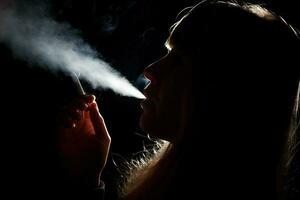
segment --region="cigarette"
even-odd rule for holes
[[[77,91],[78,95],[85,95],[85,92],[83,88],[77,75],[73,72],[71,75],[71,77],[74,83],[76,91]]]

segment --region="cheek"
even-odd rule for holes
[[[160,130],[162,130],[165,138],[169,138],[167,140],[171,142],[175,140],[179,135],[182,130],[183,130],[186,123],[186,117],[190,103],[189,101],[190,93],[188,89],[189,85],[186,85],[186,87],[179,89],[181,87],[169,88],[165,91],[170,91],[170,93],[166,92],[162,99],[163,100],[158,106],[157,121],[159,122],[160,126]]]
[[[161,103],[160,108],[161,108],[160,111],[161,111],[158,116],[161,123],[165,128],[164,129],[169,132],[175,132],[178,128],[179,123],[180,125],[180,118],[182,114],[181,111],[181,103],[178,96],[177,97],[173,96],[173,97],[163,99],[165,100],[165,101]]]

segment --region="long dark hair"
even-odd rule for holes
[[[138,183],[127,186],[127,199],[162,199],[185,198],[209,195],[211,199],[220,193],[225,196],[242,198],[247,197],[281,197],[283,193],[281,185],[284,168],[281,162],[287,160],[282,157],[290,129],[291,120],[297,92],[299,79],[299,69],[295,69],[294,64],[296,57],[294,48],[299,48],[299,41],[296,31],[280,17],[257,5],[232,3],[216,1],[206,1],[182,11],[180,20],[171,27],[171,35],[166,44],[177,47],[193,63],[191,101],[190,109],[186,116],[186,127],[183,131],[185,136],[175,143],[169,143],[160,154],[154,155],[155,159],[150,159],[143,169],[135,170],[134,174],[138,171],[140,175],[129,181]]]

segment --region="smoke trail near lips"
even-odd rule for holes
[[[22,59],[32,63],[36,63],[41,66],[46,66],[51,69],[56,70],[61,70],[67,72],[72,72],[79,73],[81,78],[85,79],[88,82],[95,88],[100,87],[104,89],[111,89],[115,92],[125,96],[130,96],[138,98],[144,98],[144,95],[130,83],[127,79],[123,77],[108,64],[98,58],[97,52],[95,51],[79,37],[76,35],[76,31],[71,28],[67,23],[59,23],[47,17],[36,16],[32,17],[19,14],[14,10],[0,10],[0,42],[6,43],[11,48],[15,55]]]

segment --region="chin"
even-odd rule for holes
[[[140,128],[146,133],[153,137],[154,137],[171,142],[172,142],[174,138],[173,139],[174,135],[171,133],[174,133],[174,131],[171,131],[164,126],[162,126],[162,120],[152,117],[155,116],[153,113],[143,112],[140,118],[139,123]]]
[[[139,123],[140,127],[143,131],[151,136],[157,137],[160,138],[160,134],[158,133],[161,131],[158,131],[159,127],[158,128],[159,122],[158,124],[156,118],[152,117],[155,115],[144,112],[143,113],[142,115],[141,115]]]
[[[154,123],[153,124],[153,119],[152,119],[149,117],[144,113],[143,113],[140,118],[139,123],[140,128],[144,131],[148,133],[152,130],[150,129],[154,129],[150,127],[152,127]]]
[[[163,131],[159,131],[158,123],[152,118],[151,118],[144,114],[142,114],[139,124],[141,129],[146,133],[150,135],[152,137],[158,138],[160,139],[169,141],[169,138],[167,138],[161,133],[165,133]]]

